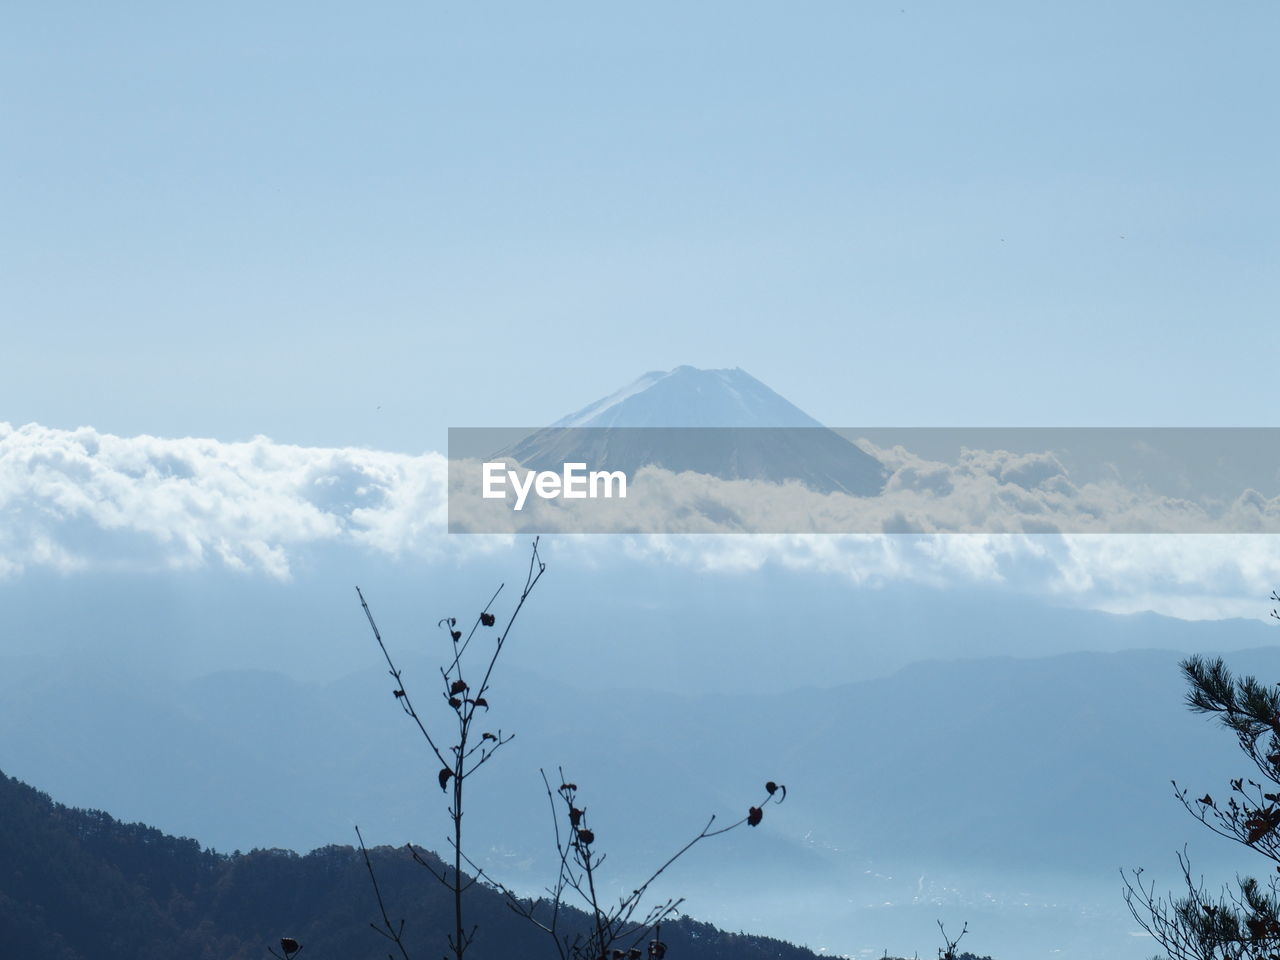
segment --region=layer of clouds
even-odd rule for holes
[[[926,460],[900,447],[883,449],[867,446],[890,473],[882,494],[870,497],[817,492],[799,484],[745,479],[731,480],[653,467],[640,468],[629,479],[626,499],[542,499],[530,493],[516,511],[517,499],[508,482],[506,501],[481,497],[481,461],[453,459],[449,468],[449,529],[461,532],[651,533],[890,533],[894,534],[973,533],[1057,534],[1136,533],[1280,533],[1280,499],[1267,499],[1253,489],[1238,490],[1230,498],[1173,496],[1112,476],[1077,482],[1053,453],[962,449],[955,463]]]
[[[1244,534],[1146,535],[1035,533],[1039,531],[1108,529],[1108,517],[1129,516],[1158,529],[1175,517],[1181,529],[1211,529],[1222,521],[1204,506],[1104,485],[1074,485],[1053,457],[966,451],[957,464],[934,464],[899,449],[876,451],[893,472],[876,529],[904,531],[896,535],[760,534],[734,537],[698,535],[725,523],[741,523],[758,502],[746,482],[655,472],[650,501],[632,501],[627,509],[685,510],[690,534],[556,537],[560,554],[590,563],[620,557],[722,573],[774,566],[833,574],[862,585],[906,581],[932,585],[1003,584],[1016,589],[1058,595],[1119,611],[1156,609],[1182,616],[1258,615],[1260,599],[1280,582],[1280,547],[1273,536]],[[35,567],[63,570],[192,568],[211,565],[287,579],[300,556],[316,545],[338,544],[388,555],[432,558],[505,548],[512,537],[446,534],[449,468],[442,454],[407,455],[354,448],[307,448],[276,443],[264,437],[237,443],[195,438],[117,437],[86,428],[71,431],[0,423],[0,577]],[[1224,509],[1240,511],[1240,530],[1271,529],[1278,512],[1276,502],[1246,495]],[[832,509],[837,500],[799,492],[782,509]],[[937,534],[981,522],[990,533]],[[621,514],[620,530],[635,529],[636,516]]]
[[[755,571],[775,565],[786,569],[835,575],[856,585],[876,587],[897,581],[939,588],[1001,587],[1119,613],[1153,611],[1188,619],[1266,616],[1269,592],[1280,585],[1280,537],[1250,534],[1177,535],[1068,534],[1061,535],[963,534],[957,535],[761,535],[746,537],[658,535],[627,537],[625,551],[634,558],[677,564],[710,574]],[[571,541],[589,558],[599,538],[581,537]]]
[[[308,448],[275,443],[264,437],[233,443],[194,438],[118,437],[91,429],[59,430],[32,424],[17,428],[0,424],[0,574],[39,565],[69,571],[94,567],[185,568],[213,564],[285,578],[290,574],[291,555],[311,544],[342,541],[392,554],[440,550],[445,516],[445,459],[437,454],[414,456],[352,448]]]

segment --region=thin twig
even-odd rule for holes
[[[371,922],[370,927],[389,940],[396,944],[404,960],[410,960],[410,956],[405,947],[402,938],[405,922],[402,917],[398,926],[393,926],[387,911],[370,857],[362,836],[359,826],[355,827],[360,847],[376,897],[383,924],[381,928]]]

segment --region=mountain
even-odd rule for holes
[[[584,462],[592,469],[622,470],[631,476],[646,465],[678,472],[688,471],[730,480],[797,481],[817,491],[869,496],[880,493],[887,475],[878,460],[799,409],[743,370],[702,370],[683,365],[670,371],[649,372],[632,383],[498,453],[534,470],[558,470],[566,462]]]
[[[378,914],[363,856],[350,846],[327,846],[303,856],[283,849],[263,849],[226,855],[203,849],[195,840],[174,838],[142,824],[125,824],[101,811],[71,809],[0,772],[0,945],[4,956],[34,960],[153,960],[181,956],[197,960],[258,960],[286,934],[300,942],[311,960],[378,956],[387,945],[368,925]],[[405,917],[405,945],[417,956],[440,950],[453,916],[449,893],[403,849],[380,847],[369,851],[391,917]],[[479,933],[468,955],[477,960],[554,960],[556,953],[545,934],[514,915],[498,892],[479,883],[469,891],[466,908]],[[663,924],[662,937],[673,960],[816,960],[812,951],[769,938],[727,933],[685,917]],[[569,930],[583,927],[587,916],[571,910],[563,922]]]
[[[727,835],[694,851],[671,872],[670,885],[700,917],[848,952],[892,948],[909,954],[937,918],[969,920],[982,951],[1034,960],[1063,955],[1138,960],[1118,886],[1118,867],[1146,866],[1150,877],[1174,880],[1172,852],[1190,840],[1197,867],[1223,877],[1252,868],[1248,857],[1206,835],[1171,798],[1170,778],[1213,793],[1244,770],[1231,736],[1185,710],[1175,652],[1136,650],[1035,658],[1002,657],[916,664],[885,678],[751,696],[663,692],[647,676],[555,678],[499,666],[492,692],[493,722],[517,737],[478,779],[468,815],[482,865],[521,890],[538,890],[550,869],[548,824],[537,768],[562,766],[580,785],[612,856],[606,882],[625,890],[630,867],[658,863],[712,814],[735,816],[767,777],[789,785],[790,795],[755,832]],[[114,806],[166,814],[165,825],[240,846],[278,842],[301,848],[342,838],[355,820],[382,843],[408,839],[442,850],[445,817],[418,737],[395,708],[385,672],[373,669],[330,684],[306,684],[262,672],[222,673],[160,691],[102,674],[75,676],[34,665],[0,673],[0,755],[61,783],[76,797],[112,795]],[[1280,676],[1280,650],[1255,650],[1228,657],[1231,666],[1269,681]],[[405,676],[429,684],[432,661],[420,652],[404,657]],[[657,660],[650,671],[679,670],[679,661]]]
[[[550,428],[822,428],[822,424],[741,369],[704,370],[685,365],[669,371],[651,371],[617,391],[553,423]]]

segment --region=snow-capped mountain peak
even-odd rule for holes
[[[740,368],[704,370],[685,365],[669,371],[651,371],[614,393],[552,424],[552,428],[601,427],[822,427],[820,423]]]
[[[815,490],[868,496],[881,492],[886,474],[879,461],[823,425],[740,368],[705,370],[681,365],[670,371],[651,371],[616,392],[589,405],[497,454],[538,470],[553,470],[568,462],[588,463],[594,469],[620,469],[632,475],[644,466],[662,467],[676,473],[688,471],[732,480],[753,479],[779,483],[794,479]]]

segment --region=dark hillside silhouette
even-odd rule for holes
[[[145,825],[121,823],[104,812],[69,808],[0,772],[0,943],[6,955],[31,960],[218,960],[260,960],[285,937],[297,939],[307,960],[368,960],[385,955],[384,943],[368,925],[377,910],[360,850],[349,846],[328,846],[304,855],[276,848],[226,855],[202,849],[196,841],[171,837]],[[390,915],[415,918],[405,941],[428,957],[453,921],[452,904],[445,888],[420,883],[421,869],[406,850],[381,847],[369,851],[384,885]],[[669,960],[814,960],[812,951],[769,938],[723,932],[708,924],[683,918],[662,924]],[[472,909],[486,936],[473,947],[476,960],[551,960],[555,953],[543,934],[515,915],[498,892],[480,884],[472,890]],[[586,923],[585,916],[573,910],[568,923]]]

